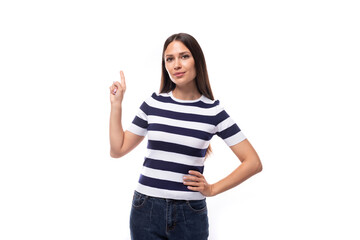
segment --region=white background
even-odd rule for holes
[[[360,9],[357,1],[322,1],[318,0],[288,1],[155,1],[35,1],[2,1],[0,5],[0,113],[0,239],[129,239],[128,221],[133,191],[137,182],[146,150],[146,141],[128,155],[120,159],[112,159],[109,155],[108,125],[110,109],[109,86],[119,78],[119,70],[124,70],[127,82],[127,92],[124,100],[123,123],[125,127],[129,125],[143,100],[159,89],[162,45],[167,37],[174,33],[185,32],[194,36],[202,47],[205,54],[214,95],[238,124],[258,152],[263,164],[263,171],[234,189],[208,200],[210,224],[210,239],[360,239],[359,155],[359,87],[355,85],[360,79]],[[212,183],[224,177],[240,163],[221,139],[214,137],[212,143],[214,154],[206,161],[205,176]]]

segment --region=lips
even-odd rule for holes
[[[174,73],[174,76],[178,77],[182,77],[185,73],[186,72],[176,72],[178,73]]]

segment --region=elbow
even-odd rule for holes
[[[259,158],[257,157],[252,157],[250,158],[244,159],[244,161],[242,161],[243,164],[246,163],[249,173],[251,173],[251,175],[254,175],[262,171],[263,169],[262,164]]]
[[[255,170],[256,168],[256,173],[258,173],[262,171],[263,169],[262,163],[261,162],[259,158],[258,158],[256,162],[256,165]]]
[[[259,157],[256,156],[256,157],[249,158],[243,161],[246,162],[247,162],[247,163],[249,167],[249,169],[252,173],[252,175],[254,175],[261,172],[263,169],[262,163],[261,162],[259,158]]]
[[[110,151],[110,156],[113,158],[120,158],[124,155],[119,151],[114,151],[112,148]]]
[[[110,151],[110,154],[111,158],[119,158],[122,157],[118,154],[114,153]]]

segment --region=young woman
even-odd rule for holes
[[[237,125],[213,96],[209,81],[204,55],[197,41],[190,35],[183,33],[171,35],[165,42],[162,57],[162,71],[160,93],[154,93],[144,101],[128,130],[124,132],[121,121],[122,102],[126,88],[124,73],[120,72],[121,82],[114,82],[110,89],[111,110],[110,119],[110,155],[114,158],[120,158],[136,147],[147,134],[148,138],[148,150],[137,188],[134,194],[130,218],[131,237],[135,240],[170,239],[192,239],[200,240],[207,239],[209,234],[206,202],[204,198],[214,196],[236,186],[262,170],[262,165],[256,152]],[[205,159],[211,151],[210,140],[215,134],[222,138],[242,163],[232,173],[214,184],[209,184],[202,173]]]

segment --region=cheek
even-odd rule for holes
[[[196,70],[194,61],[193,60],[189,66],[190,67],[192,72],[196,75]]]
[[[169,77],[172,82],[173,80],[171,74],[167,67],[168,66],[165,66],[166,72],[167,70],[168,77]]]
[[[165,63],[165,68],[168,74],[170,75],[170,72],[168,67]]]
[[[197,75],[196,72],[195,68],[193,74],[193,79],[195,79]]]
[[[192,66],[191,71],[192,72],[195,77],[196,75],[196,70],[195,66]]]

